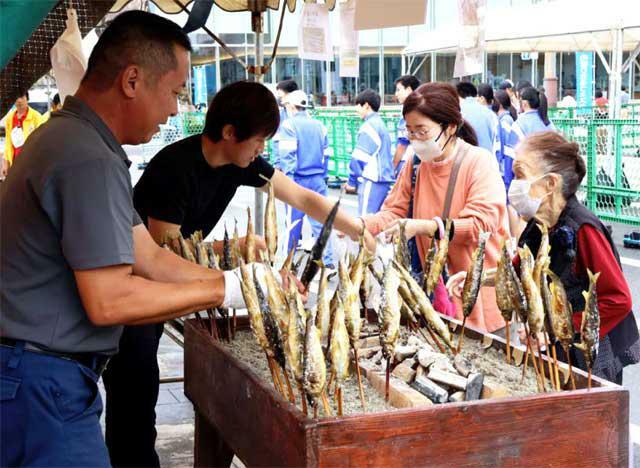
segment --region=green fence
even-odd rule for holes
[[[562,107],[548,108],[548,114],[550,119],[600,119],[608,117],[608,107],[588,106],[582,107]],[[634,103],[622,106],[620,118],[624,119],[640,119],[640,103]]]
[[[637,131],[640,124],[639,120],[612,120],[555,119],[554,123],[559,131],[568,139],[579,144],[581,154],[587,164],[587,174],[583,182],[579,195],[583,202],[603,220],[635,225],[640,225],[640,147],[637,140]]]
[[[597,108],[583,108],[589,112],[578,113],[579,108],[551,109],[550,116],[556,127],[566,138],[579,144],[581,153],[587,164],[587,173],[579,194],[581,200],[603,220],[618,222],[640,226],[640,104],[624,106],[623,115],[633,117],[619,120],[598,119]],[[333,155],[329,163],[329,176],[334,182],[347,180],[350,158],[356,144],[358,131],[363,122],[352,108],[322,108],[312,111],[313,117],[320,121],[326,126]],[[185,136],[201,132],[204,126],[204,115],[200,113],[183,114],[183,132]],[[395,143],[400,112],[396,108],[379,112]],[[267,151],[271,154],[270,142]],[[562,118],[563,114],[572,118]]]

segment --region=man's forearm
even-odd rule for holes
[[[304,212],[312,218],[322,223],[324,223],[335,203],[327,198],[316,193],[309,191],[307,200],[302,200],[299,207],[295,207]],[[339,209],[336,215],[334,222],[335,228],[343,232],[353,239],[357,239],[360,234],[360,224],[343,210]]]
[[[146,271],[138,269],[134,264],[134,274],[155,281],[173,283],[184,283],[193,281],[218,279],[223,274],[219,271],[206,268],[182,258],[170,251],[164,248],[157,248],[153,261],[150,264],[154,266]]]

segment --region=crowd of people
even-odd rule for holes
[[[239,187],[273,188],[275,196],[287,205],[289,236],[287,247],[296,247],[301,233],[294,223],[307,215],[316,230],[334,205],[326,196],[329,147],[326,128],[308,115],[309,99],[291,80],[277,85],[278,98],[260,83],[236,82],[219,90],[208,108],[203,132],[165,147],[150,162],[136,186],[132,188],[124,146],[148,142],[168,117],[177,113],[177,98],[186,85],[191,47],[188,37],[175,23],[147,12],[131,11],[120,14],[103,32],[89,59],[87,71],[77,92],[64,100],[63,107],[25,138],[30,111],[22,102],[11,119],[12,168],[0,188],[0,266],[3,272],[0,359],[3,399],[0,405],[2,423],[0,465],[160,466],[155,449],[155,408],[159,385],[157,354],[163,321],[213,307],[245,308],[238,272],[209,269],[186,261],[159,246],[166,234],[189,236],[200,229],[206,237],[214,228]],[[512,238],[538,252],[541,223],[549,228],[551,267],[566,287],[576,323],[580,321],[588,270],[604,273],[597,287],[602,328],[594,374],[621,383],[623,366],[640,361],[640,338],[632,310],[631,295],[609,232],[594,214],[576,200],[575,193],[587,170],[578,148],[555,131],[547,116],[545,94],[528,83],[503,83],[498,90],[465,82],[420,84],[416,77],[404,76],[396,80],[396,94],[403,110],[395,145],[379,114],[381,97],[371,89],[364,90],[354,100],[361,122],[345,189],[358,194],[358,217],[339,209],[333,226],[355,241],[363,234],[366,247],[375,253],[377,236],[390,241],[404,224],[416,272],[420,269],[434,239],[450,233],[447,267],[432,297],[436,310],[461,318],[459,291],[481,233],[491,233],[486,249],[485,268],[496,267],[500,240]],[[468,322],[483,330],[499,333],[506,326],[497,308],[493,286],[485,284]],[[102,405],[96,382],[103,373],[107,396],[106,445],[99,426]],[[262,157],[269,138],[274,138],[274,165]],[[255,264],[256,275],[263,276],[265,265]],[[223,245],[215,241],[213,251],[220,252]],[[283,272],[282,281],[297,281]]]

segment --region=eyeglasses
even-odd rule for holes
[[[427,139],[432,132],[432,130],[429,130],[421,129],[419,130],[413,131],[407,130],[407,136],[411,139],[416,139],[423,140]]]

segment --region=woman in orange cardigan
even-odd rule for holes
[[[412,147],[419,159],[407,162],[379,212],[363,218],[366,227],[374,236],[385,230],[388,237],[396,233],[401,221],[406,221],[406,234],[409,239],[415,236],[421,265],[441,222],[447,190],[454,165],[459,161],[459,169],[450,204],[449,217],[453,222],[453,236],[449,245],[447,262],[449,271],[454,273],[468,269],[481,232],[488,232],[492,234],[486,246],[485,268],[495,267],[498,256],[500,240],[509,234],[505,190],[495,158],[487,151],[478,147],[475,132],[462,117],[457,94],[453,86],[443,83],[428,83],[421,86],[406,99],[402,110]],[[494,288],[482,288],[475,307],[466,323],[491,333],[506,326],[495,303]],[[461,302],[456,297],[456,316],[462,319]],[[415,187],[412,181],[416,160],[419,165],[415,174]]]

